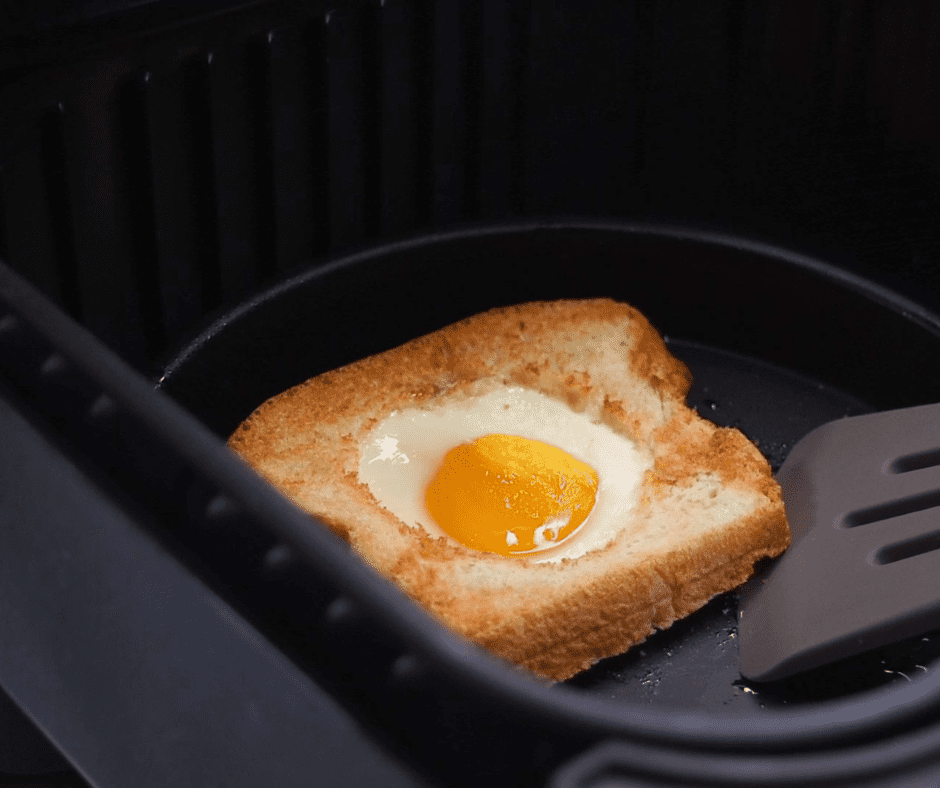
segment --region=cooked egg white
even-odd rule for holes
[[[537,537],[539,562],[578,557],[610,543],[622,527],[639,498],[639,485],[653,461],[631,441],[562,403],[533,390],[517,387],[504,387],[484,395],[463,400],[446,400],[430,407],[409,409],[391,414],[371,431],[361,447],[359,476],[380,504],[409,526],[420,527],[433,536],[451,539],[428,512],[424,498],[449,449],[493,433],[519,436],[554,445],[595,470],[599,480],[594,506],[585,521],[569,536],[559,543],[544,538],[545,531],[558,527],[557,523],[545,522]],[[512,543],[513,536],[507,532],[507,545]]]

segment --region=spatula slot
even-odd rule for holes
[[[888,466],[888,470],[892,473],[904,473],[940,465],[940,448],[905,455],[896,459]]]
[[[882,566],[940,549],[940,533],[932,533],[907,540],[883,547],[876,551],[873,557],[874,563]]]
[[[913,513],[940,506],[940,489],[923,494],[895,500],[890,502],[851,512],[844,517],[843,522],[844,527],[851,528]]]

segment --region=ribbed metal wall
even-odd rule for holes
[[[218,305],[230,303],[297,264],[367,240],[460,222],[545,214],[648,215],[722,223],[830,249],[890,278],[893,269],[929,272],[940,263],[940,5],[929,0],[844,0],[840,2],[639,2],[540,3],[535,0],[386,0],[339,5],[264,2],[146,34],[107,36],[39,65],[0,73],[0,254],[127,358],[144,368]]]

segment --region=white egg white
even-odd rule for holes
[[[653,462],[633,442],[562,403],[533,390],[517,387],[503,387],[487,394],[463,400],[442,401],[430,407],[408,409],[393,413],[373,429],[362,445],[359,474],[379,503],[407,525],[424,528],[431,536],[451,538],[437,524],[425,506],[425,493],[449,449],[492,433],[522,436],[554,445],[593,468],[600,477],[594,508],[576,531],[558,544],[543,538],[544,548],[538,548],[540,561],[558,561],[564,558],[575,558],[611,543],[638,500],[640,481]]]

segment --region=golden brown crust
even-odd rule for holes
[[[350,542],[367,561],[450,628],[507,660],[558,681],[633,645],[745,580],[759,557],[778,555],[790,542],[779,488],[759,451],[737,430],[720,428],[698,417],[684,402],[691,380],[688,369],[668,352],[661,337],[635,308],[606,299],[533,303],[497,309],[467,319],[388,351],[309,380],[262,404],[233,434],[228,444],[286,494]],[[506,385],[527,387],[563,402],[634,441],[654,461],[642,484],[640,499],[622,534],[609,547],[556,563],[536,563],[534,558],[482,553],[405,525],[380,505],[357,476],[362,443],[376,425],[395,410],[473,396]]]

